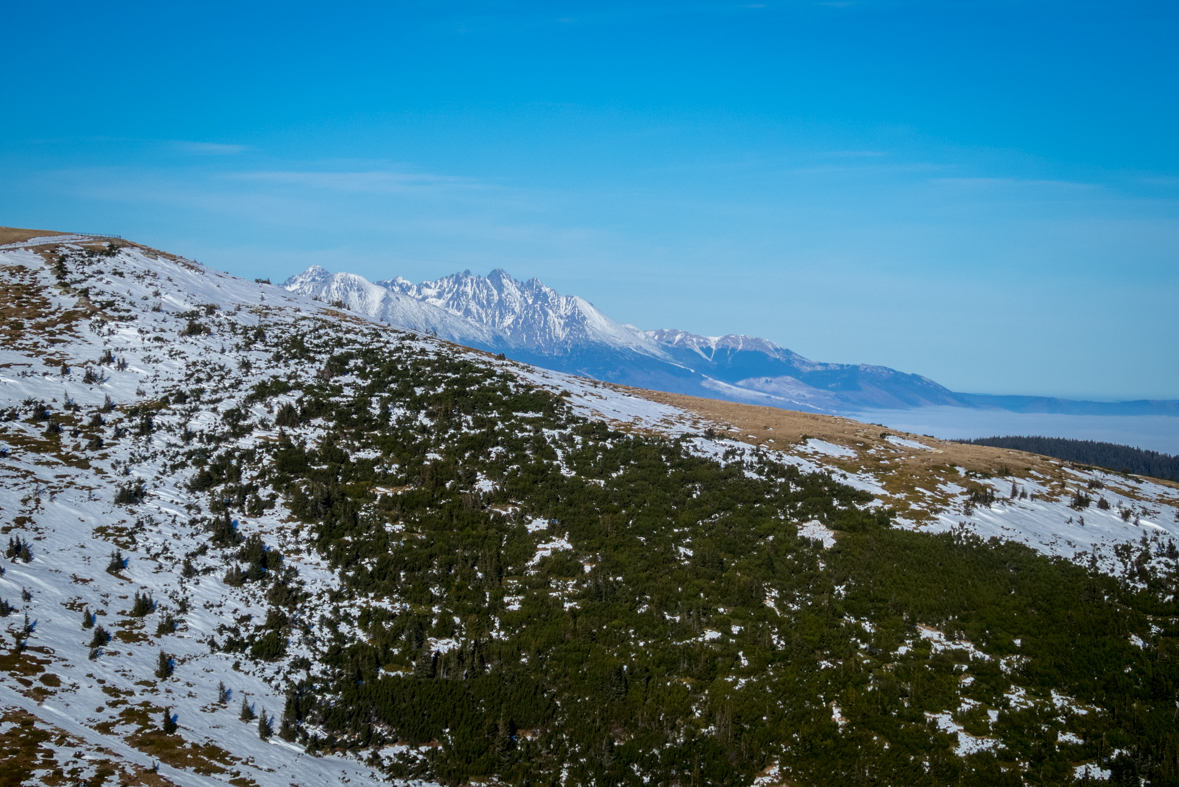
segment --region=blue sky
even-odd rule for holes
[[[0,224],[121,234],[244,276],[281,279],[312,264],[378,277],[430,278],[465,269],[484,274],[496,267],[587,298],[613,318],[641,326],[763,336],[817,360],[875,363],[924,374],[958,391],[1106,398],[1179,398],[1179,46],[1179,4],[1172,2],[865,2],[670,3],[121,4],[24,4],[6,11],[4,120],[0,125]]]

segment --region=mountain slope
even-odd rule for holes
[[[1066,783],[1082,775],[1169,784],[1176,660],[1176,487],[1095,472],[999,449],[951,445],[839,419],[636,391],[500,359],[382,324],[271,286],[249,283],[145,247],[73,237],[0,248],[4,343],[0,346],[0,508],[9,548],[0,593],[7,648],[0,656],[0,769],[17,783],[96,783],[118,771],[127,782],[260,785],[348,783],[813,784],[864,780],[895,784]]]
[[[903,408],[933,405],[961,405],[961,397],[927,378],[899,372],[883,366],[816,363],[765,340],[746,336],[702,337],[679,331],[650,331],[649,335],[667,345],[674,360],[701,370],[711,378],[741,388],[787,398],[803,398],[832,411],[846,410],[853,405],[857,408]]]

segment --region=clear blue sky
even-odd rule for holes
[[[0,127],[0,224],[122,234],[248,277],[283,278],[314,263],[371,277],[430,278],[467,268],[482,274],[496,267],[586,297],[613,318],[643,327],[760,335],[818,360],[877,363],[923,374],[959,391],[1179,399],[1179,2],[894,2],[702,3],[444,3],[321,4],[23,3],[5,10],[4,112]]]

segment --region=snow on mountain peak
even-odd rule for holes
[[[563,295],[546,286],[536,276],[523,283],[504,270],[496,268],[484,278],[466,271],[416,285],[401,278],[377,282],[378,286],[439,308],[451,314],[491,328],[501,333],[509,344],[542,354],[560,354],[579,347],[602,344],[617,349],[625,349],[657,357],[663,357],[662,349],[645,334],[631,326],[621,325],[603,314],[582,297]]]
[[[320,283],[329,278],[332,274],[324,268],[318,265],[313,265],[306,270],[287,279],[281,286],[289,291],[298,291],[306,287]]]
[[[488,327],[455,316],[431,304],[418,300],[391,287],[378,286],[355,274],[345,273],[332,274],[317,265],[288,279],[282,286],[289,291],[327,302],[341,302],[354,311],[401,328],[421,333],[430,333],[451,341],[476,346],[486,346],[496,343],[496,332]],[[401,278],[395,281],[411,286]]]
[[[673,347],[690,349],[711,360],[719,349],[737,352],[746,351],[759,352],[776,359],[805,363],[811,363],[804,358],[765,339],[744,335],[730,334],[714,337],[706,337],[675,329],[659,329],[644,332],[655,341]]]

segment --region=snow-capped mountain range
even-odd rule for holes
[[[646,330],[614,321],[582,297],[560,294],[535,278],[522,283],[500,268],[483,277],[467,271],[416,284],[399,277],[373,283],[352,273],[333,273],[315,265],[282,283],[288,291],[344,306],[367,317],[551,369],[637,387],[817,412],[851,414],[872,410],[943,406],[1037,412],[1116,415],[1179,414],[1178,402],[1096,403],[1037,397],[994,396],[957,393],[925,377],[876,365],[815,362],[765,339],[741,335],[706,337],[679,330]]]
[[[868,407],[902,407],[959,403],[955,394],[930,380],[877,366],[816,363],[764,339],[736,335],[705,337],[674,330],[644,330],[614,321],[581,297],[560,294],[534,278],[522,283],[499,268],[483,278],[466,271],[416,285],[400,277],[372,283],[352,273],[331,273],[317,265],[283,282],[287,290],[328,302],[337,302],[365,316],[534,364],[607,381],[668,391],[824,412],[845,411]]]

